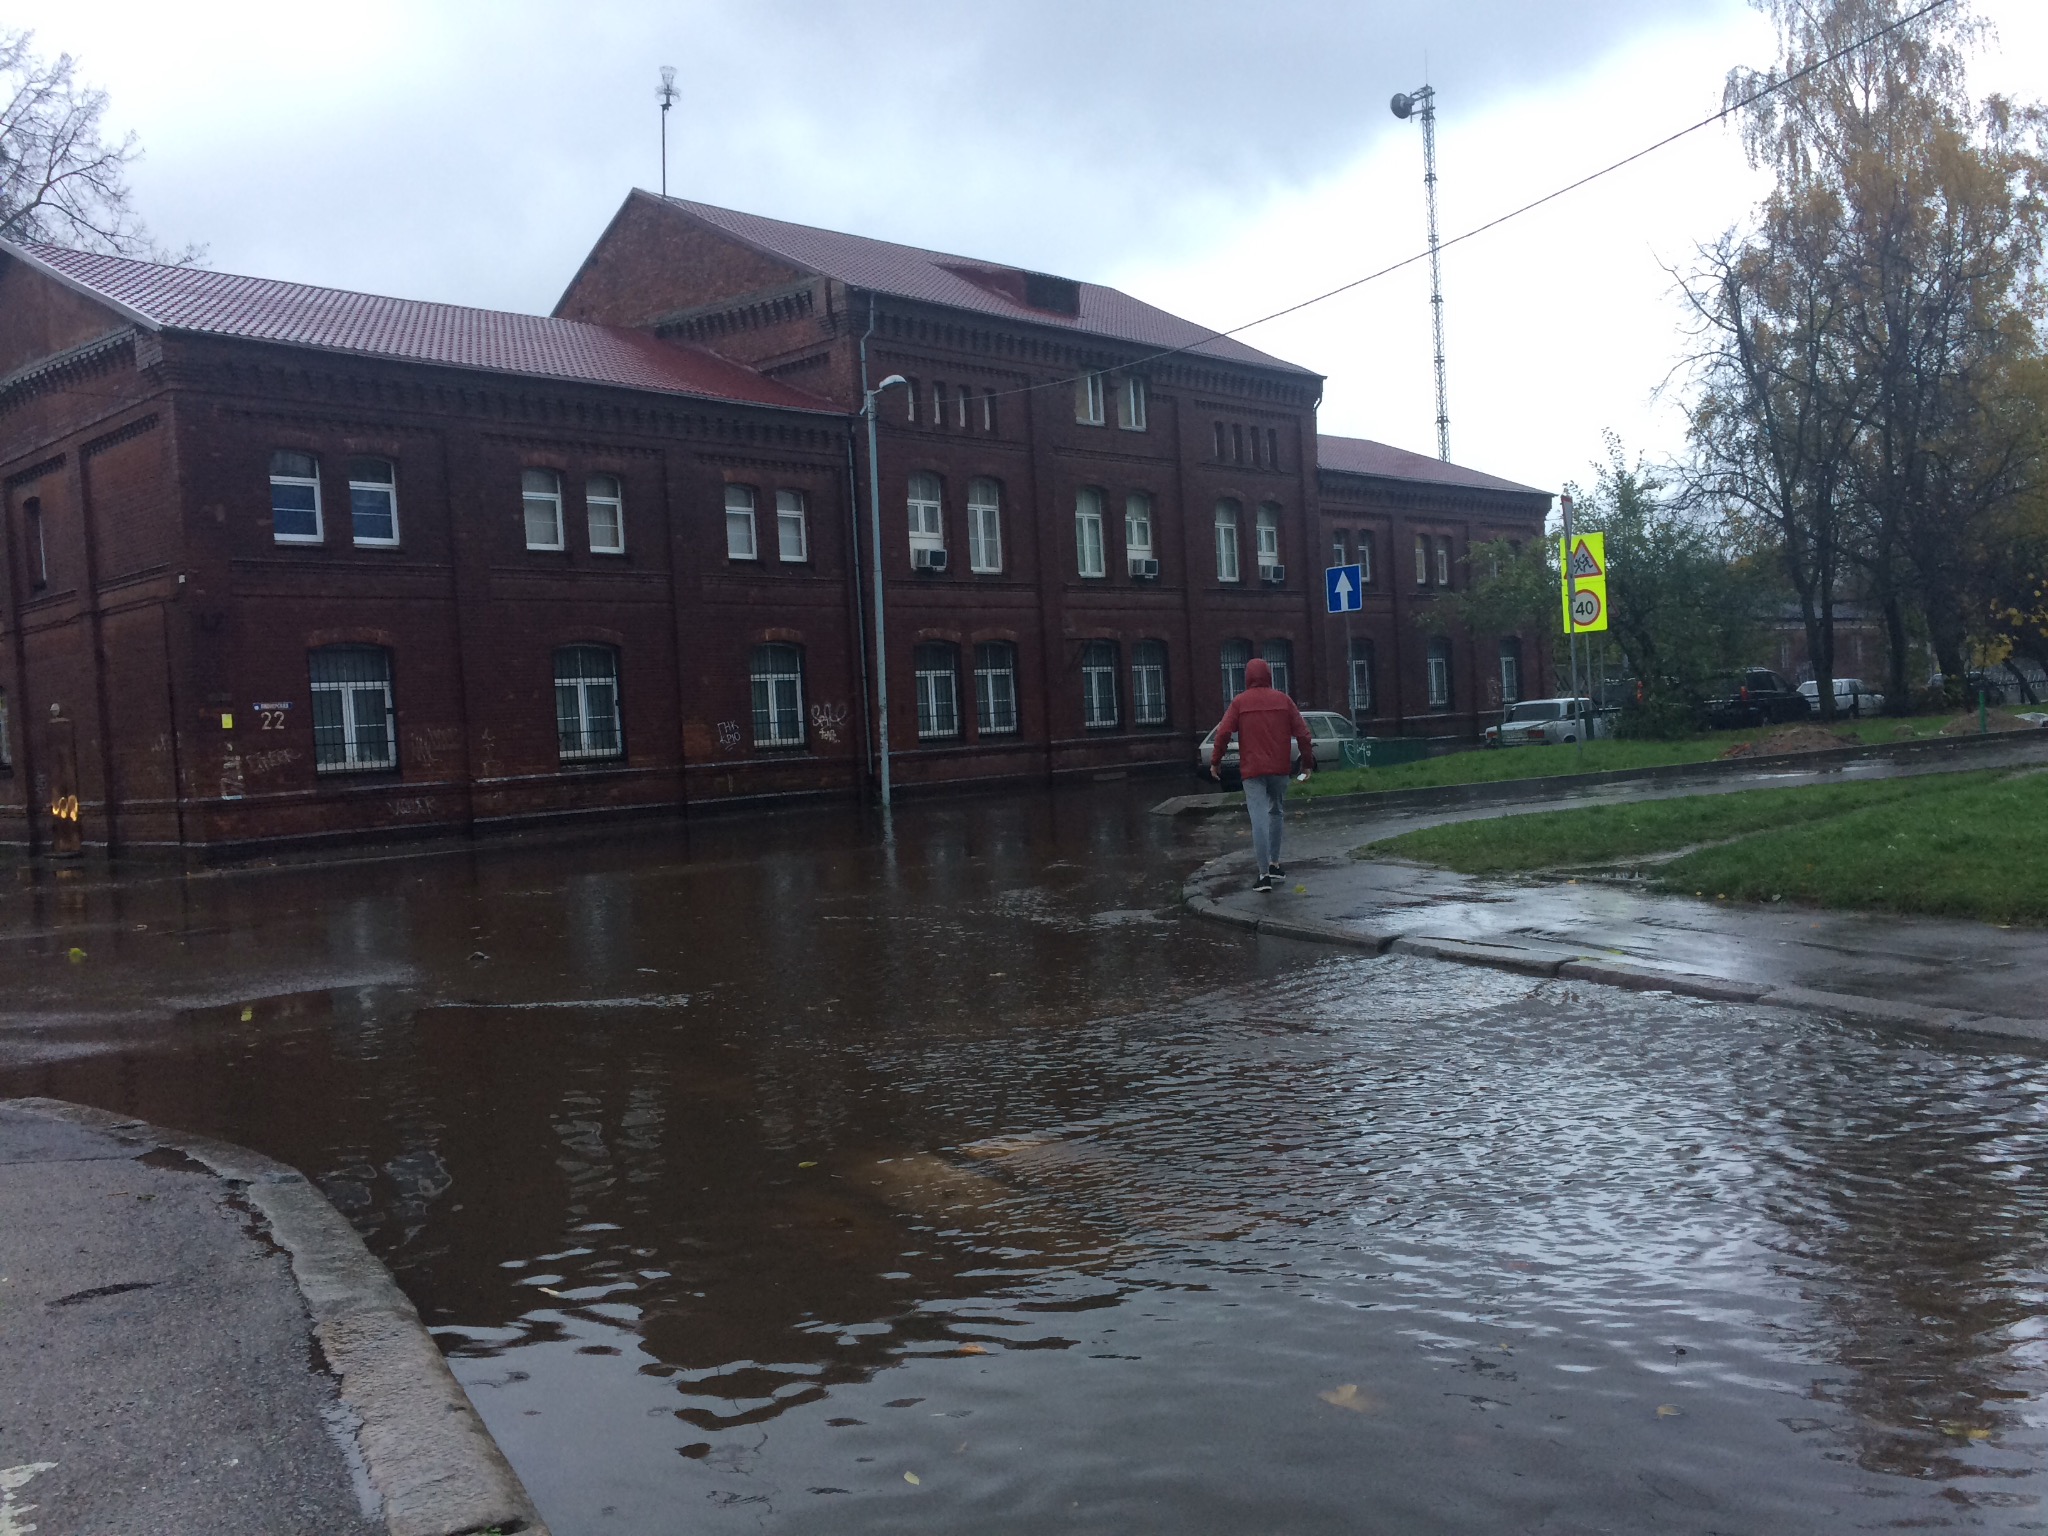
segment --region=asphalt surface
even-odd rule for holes
[[[204,1532],[211,1536],[383,1536],[386,1527],[359,1462],[351,1467],[351,1419],[315,1349],[306,1307],[285,1256],[229,1186],[186,1156],[0,1104],[0,1532],[142,1536]]]

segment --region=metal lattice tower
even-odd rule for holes
[[[1437,193],[1434,92],[1427,83],[1414,93],[1397,94],[1392,101],[1392,110],[1398,118],[1419,117],[1423,132],[1432,319],[1438,447],[1440,461],[1449,461],[1448,415]]]

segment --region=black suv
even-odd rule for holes
[[[1809,701],[1781,676],[1766,668],[1750,668],[1718,681],[1703,706],[1704,723],[1710,728],[1738,728],[1810,719],[1812,708]]]

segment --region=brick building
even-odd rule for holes
[[[1020,780],[1187,760],[1250,655],[1266,654],[1302,701],[1342,709],[1349,677],[1365,679],[1373,728],[1470,735],[1486,696],[1472,640],[1453,639],[1447,696],[1435,706],[1416,589],[1373,588],[1349,647],[1322,608],[1321,569],[1339,528],[1378,539],[1380,568],[1416,529],[1453,542],[1539,530],[1548,496],[1373,444],[1315,437],[1321,378],[1108,288],[633,193],[547,318],[404,301],[0,242],[0,838],[39,846],[228,845],[859,790],[874,775],[876,726],[864,383],[903,378],[877,395],[891,748],[900,783]]]

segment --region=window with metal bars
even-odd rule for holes
[[[975,667],[977,730],[979,735],[1013,734],[1018,730],[1015,647],[1007,642],[984,642],[976,646]]]
[[[1284,639],[1270,639],[1263,644],[1261,651],[1262,656],[1272,670],[1272,687],[1277,691],[1291,696],[1291,670],[1292,650],[1291,641]]]
[[[1145,640],[1134,645],[1132,666],[1133,720],[1137,726],[1164,726],[1168,721],[1166,682],[1167,648],[1163,641]]]
[[[553,655],[559,755],[565,761],[617,758],[623,756],[617,651],[611,647],[598,645],[575,645],[558,648]]]
[[[1246,671],[1253,651],[1249,640],[1233,639],[1224,642],[1221,649],[1223,692],[1226,703],[1245,690],[1246,684]]]
[[[390,653],[380,646],[344,645],[318,648],[308,654],[316,772],[326,773],[386,769],[397,766],[395,719]]]
[[[800,648],[789,644],[766,644],[753,648],[751,663],[752,707],[755,745],[769,747],[802,747],[805,743],[803,704],[803,663]]]
[[[920,740],[955,739],[960,733],[957,648],[944,642],[925,642],[916,646],[914,653],[914,673],[918,736]]]
[[[1117,691],[1117,646],[1112,641],[1099,640],[1086,643],[1082,652],[1082,678],[1085,727],[1091,729],[1114,728],[1119,722]]]
[[[1355,721],[1371,717],[1374,712],[1373,642],[1369,639],[1355,638],[1349,644],[1348,670],[1349,674],[1349,712]]]
[[[1449,638],[1439,637],[1429,641],[1427,656],[1427,688],[1428,708],[1437,711],[1449,711],[1452,707],[1452,646]]]

